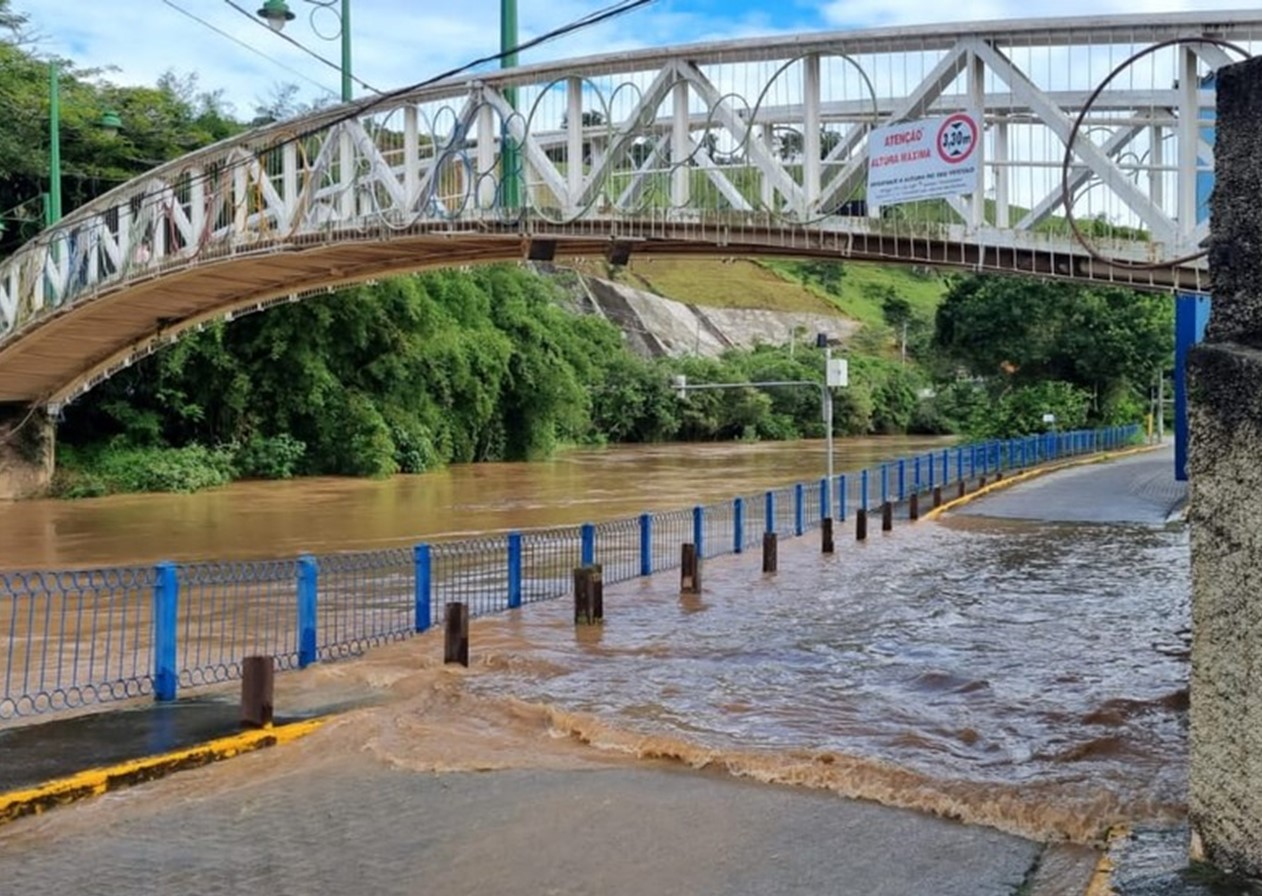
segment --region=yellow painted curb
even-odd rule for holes
[[[950,510],[995,491],[1041,476],[1069,468],[1108,461],[1127,456],[1154,450],[1164,446],[1158,445],[1145,445],[1137,447],[1081,457],[1057,464],[1041,466],[1008,476],[966,494],[946,502],[922,514],[922,519],[931,520]]]
[[[295,740],[316,731],[327,719],[319,718],[268,728],[243,732],[214,740],[186,749],[124,762],[112,766],[90,769],[31,788],[0,794],[0,824],[29,815],[42,813],[46,809],[104,793],[117,788],[152,780],[173,772],[196,767],[275,745]]]

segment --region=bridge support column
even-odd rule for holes
[[[1262,495],[1262,307],[1262,169],[1262,58],[1220,69],[1217,90],[1216,188],[1213,197],[1210,263],[1214,304],[1204,343],[1189,352],[1192,605],[1189,816],[1193,831],[1192,854],[1228,871],[1262,880],[1262,693],[1255,684],[1262,679]]]
[[[26,405],[0,404],[0,500],[13,500],[38,496],[46,492],[51,482],[54,466],[55,426],[42,409],[34,409]]]

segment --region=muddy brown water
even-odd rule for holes
[[[1181,817],[1185,798],[1188,560],[1187,531],[1178,526],[1075,525],[959,517],[908,527],[858,546],[846,529],[832,558],[819,556],[816,536],[782,542],[779,574],[764,578],[753,554],[707,560],[704,596],[681,598],[674,572],[608,587],[604,627],[576,630],[563,600],[475,621],[470,671],[443,669],[435,634],[369,652],[364,658],[281,676],[277,685],[297,704],[370,696],[376,703],[352,725],[335,725],[303,756],[370,755],[396,766],[429,770],[582,764],[593,757],[665,760],[931,811],[1043,839],[1095,840],[1117,821],[1170,821]],[[0,542],[9,546],[8,565],[32,566],[146,562],[157,558],[254,557],[406,544],[416,539],[606,519],[720,499],[819,475],[824,465],[819,442],[769,445],[671,446],[575,452],[544,464],[479,466],[377,482],[322,480],[242,485],[194,496],[148,496],[10,505],[0,517]],[[839,444],[837,471],[927,448],[931,441],[866,440]]]

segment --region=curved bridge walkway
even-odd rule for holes
[[[796,35],[577,59],[453,80],[350,104],[249,133],[168,163],[77,210],[0,265],[0,402],[57,406],[203,322],[373,277],[428,267],[511,259],[599,255],[623,263],[633,254],[786,255],[871,259],[1039,274],[1159,288],[1200,288],[1206,271],[1197,254],[1208,233],[1204,205],[1213,176],[1213,72],[1262,40],[1262,13],[1250,11],[1025,21]],[[879,207],[867,200],[873,129],[957,113],[974,122],[980,176],[966,194]],[[1073,238],[1066,217],[1066,199],[1085,236]]]

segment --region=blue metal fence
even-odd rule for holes
[[[178,690],[240,678],[243,657],[269,654],[279,670],[364,652],[366,648],[431,628],[448,601],[463,601],[475,617],[571,594],[574,567],[600,562],[605,582],[613,583],[678,567],[683,542],[699,543],[703,558],[743,551],[760,544],[765,531],[787,537],[815,529],[826,515],[842,521],[860,505],[869,509],[936,486],[1031,466],[1066,456],[1112,450],[1139,438],[1138,425],[1090,431],[1047,434],[938,450],[848,473],[702,506],[580,526],[543,529],[394,549],[259,561],[187,563],[85,570],[0,572],[0,642],[8,646],[0,661],[0,720],[151,694],[161,700],[174,699]]]

